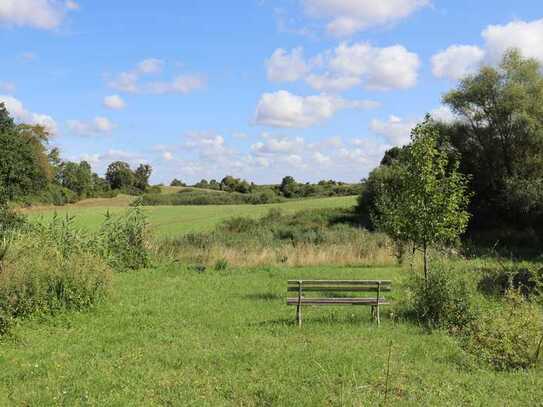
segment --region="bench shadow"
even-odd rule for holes
[[[333,324],[337,325],[364,326],[364,327],[377,326],[376,322],[372,318],[369,311],[366,313],[362,313],[343,315],[339,315],[335,313],[324,315],[313,316],[304,314],[303,325],[312,324],[310,325],[322,326],[326,325],[329,326]],[[280,318],[257,322],[251,323],[248,326],[257,327],[292,326],[297,326],[294,312],[291,318]],[[381,321],[389,319],[382,315],[381,317]]]
[[[255,301],[266,301],[279,300],[284,299],[284,295],[268,292],[263,292],[261,293],[253,293],[242,296],[243,300],[244,299]]]

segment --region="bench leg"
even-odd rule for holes
[[[376,309],[376,315],[377,325],[380,326],[380,313],[379,304],[377,304]]]
[[[296,315],[296,320],[299,327],[303,326],[302,325],[302,307],[300,304],[297,306]]]

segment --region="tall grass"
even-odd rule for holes
[[[61,310],[80,310],[88,308],[103,299],[107,293],[111,274],[111,270],[104,259],[96,253],[94,242],[83,233],[73,228],[70,218],[56,218],[48,224],[39,224],[14,233],[6,250],[0,280],[0,334],[5,333],[14,320],[36,315],[53,314]]]
[[[361,266],[374,265],[382,266],[396,264],[393,243],[383,234],[371,233],[354,223],[351,212],[344,209],[327,209],[325,210],[308,210],[288,215],[278,210],[272,210],[265,216],[259,219],[239,217],[227,220],[208,233],[190,233],[178,238],[157,242],[155,249],[160,255],[169,257],[185,263],[199,263],[211,265],[223,259],[233,266],[261,266],[278,265],[297,266],[336,265],[357,265]]]
[[[0,334],[5,333],[14,321],[34,315],[53,314],[62,310],[81,310],[86,309],[101,301],[108,293],[112,272],[138,269],[147,266],[149,261],[146,238],[146,219],[139,208],[133,208],[120,217],[108,217],[98,234],[90,234],[75,227],[72,217],[54,217],[50,222],[29,224],[20,229],[1,236],[0,253]]]

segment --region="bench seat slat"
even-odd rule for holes
[[[380,298],[377,304],[377,298],[302,298],[301,303],[303,305],[378,305],[388,305],[389,303],[384,298]],[[294,298],[287,298],[287,305],[298,305],[298,298],[296,297]]]
[[[372,286],[310,286],[302,285],[302,292],[358,292],[376,292],[378,287]],[[286,288],[288,292],[298,292],[299,288],[295,286]],[[381,287],[381,292],[387,292],[391,291],[391,287]]]
[[[293,285],[298,286],[299,281],[301,281],[303,287],[306,285],[371,285],[376,286],[381,285],[381,287],[392,284],[391,280],[288,280],[288,285]]]

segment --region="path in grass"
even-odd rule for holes
[[[356,202],[356,197],[335,197],[326,198],[299,200],[276,204],[262,205],[220,205],[198,206],[154,206],[145,208],[153,232],[158,236],[171,236],[193,231],[208,230],[224,219],[235,216],[251,216],[256,217],[264,215],[272,208],[280,208],[287,212],[292,212],[305,209],[311,209],[345,207],[353,207]],[[30,219],[49,219],[56,214],[63,216],[67,214],[75,217],[76,225],[95,231],[103,221],[106,211],[115,214],[124,211],[128,203],[123,207],[119,205],[111,205],[105,200],[96,206],[89,202],[83,204],[83,206],[74,205],[67,207],[62,207],[28,211],[27,213]]]
[[[384,398],[386,357],[391,340],[392,350],[389,401],[401,405],[536,405],[543,399],[543,371],[499,373],[465,367],[465,357],[454,340],[442,334],[426,334],[414,326],[392,323],[385,311],[380,329],[371,321],[368,307],[306,308],[304,325],[300,330],[294,323],[294,308],[285,306],[286,280],[290,278],[387,278],[397,281],[400,271],[393,268],[367,269],[266,269],[200,273],[171,266],[167,268],[115,275],[112,299],[91,312],[65,314],[43,321],[28,321],[15,328],[14,336],[0,342],[0,405],[70,406],[87,405],[104,406],[283,405],[378,405]]]

